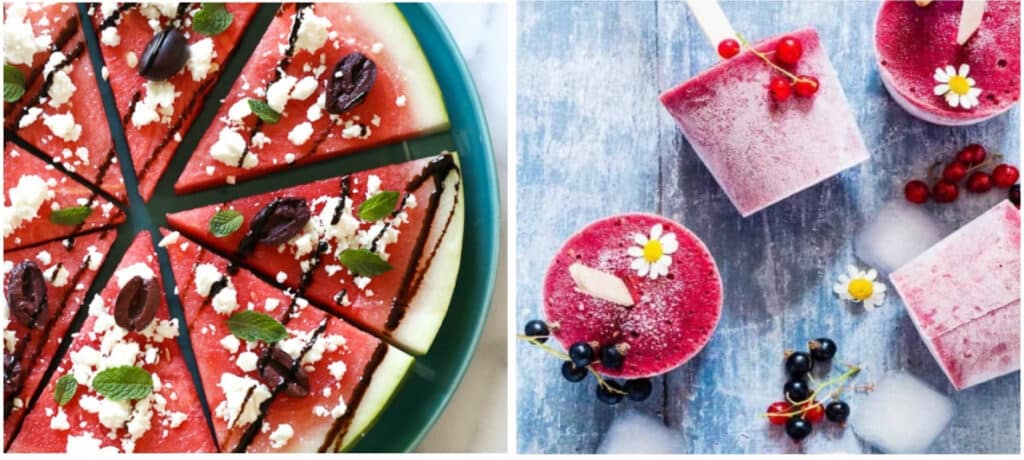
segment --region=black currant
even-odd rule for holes
[[[808,342],[811,357],[816,361],[827,361],[833,358],[837,351],[837,345],[833,340],[826,338],[818,338]]]
[[[1020,207],[1020,184],[1015,184],[1010,187],[1008,194],[1009,199],[1015,206]]]
[[[800,351],[796,351],[788,356],[785,363],[785,370],[790,376],[797,377],[802,376],[810,372],[814,366],[814,361],[808,353]]]
[[[594,359],[594,350],[587,342],[577,342],[572,345],[569,350],[569,356],[573,363],[578,367],[587,367]]]
[[[603,366],[609,369],[619,369],[623,366],[624,356],[615,345],[606,345],[600,349],[600,361]]]
[[[606,388],[604,385],[598,384],[596,390],[596,394],[599,401],[611,405],[615,405],[619,403],[623,400],[623,394],[611,389],[622,391],[623,391],[623,387],[617,382],[610,380],[606,380],[605,383],[613,389]]]
[[[825,409],[827,419],[836,423],[841,423],[845,422],[850,414],[850,408],[848,404],[842,401],[835,401],[828,404]]]
[[[810,397],[811,389],[803,378],[795,377],[787,381],[784,386],[784,395],[788,401],[798,403],[804,401]]]
[[[628,380],[625,385],[625,390],[628,394],[628,398],[634,401],[643,401],[649,398],[652,392],[652,383],[650,379],[645,378],[643,379]]]
[[[812,424],[799,416],[794,416],[786,421],[785,430],[787,435],[796,442],[799,442],[806,437],[812,432]]]
[[[585,367],[577,367],[570,361],[565,361],[561,367],[561,371],[564,378],[571,382],[578,382],[584,379],[588,373],[588,369]]]
[[[541,320],[534,319],[527,322],[524,328],[524,334],[529,337],[536,339],[539,343],[545,343],[548,339],[550,332],[546,323]]]

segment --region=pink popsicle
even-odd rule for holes
[[[748,50],[722,62],[661,95],[661,101],[677,122],[681,130],[739,212],[745,217],[812,186],[867,159],[869,155],[831,62],[815,30],[807,28],[787,34],[800,40],[805,51],[792,72],[816,77],[820,83],[819,91],[811,98],[794,96],[782,102],[772,100],[766,87],[770,79],[777,72]],[[782,36],[766,39],[754,46],[760,51],[771,52]]]
[[[897,103],[914,116],[931,123],[954,126],[980,122],[1007,111],[1018,101],[1020,89],[1020,1],[987,1],[981,24],[963,46],[955,43],[961,15],[962,1],[937,1],[921,8],[913,2],[888,0],[879,9],[875,27],[875,45],[881,79],[890,94]],[[959,69],[961,64],[969,65],[969,75],[981,90],[978,106],[971,109],[952,108],[941,95],[934,95],[936,69],[949,65]]]
[[[598,347],[623,344],[628,347],[622,369],[608,369],[595,362],[595,369],[606,375],[625,378],[649,377],[662,374],[681,365],[698,353],[711,338],[721,314],[723,294],[722,283],[714,260],[702,241],[686,228],[666,218],[649,214],[623,214],[598,220],[586,226],[568,240],[552,261],[544,280],[543,299],[546,316],[555,338],[567,349],[576,342],[590,342]],[[581,292],[570,272],[575,263],[612,275],[623,280],[635,304],[627,307]],[[638,258],[629,253],[631,247],[641,248],[638,238],[659,240],[657,253],[669,258],[667,272],[652,278],[646,270],[642,276],[635,266]]]
[[[899,269],[889,276],[921,336],[955,388],[960,390],[1017,370],[1020,366],[1020,213],[1009,201],[1003,201]]]

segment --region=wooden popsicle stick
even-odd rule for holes
[[[708,39],[713,48],[717,49],[718,44],[723,40],[728,39],[736,39],[737,35],[735,31],[732,27],[720,6],[716,0],[687,0],[687,4],[692,13],[696,18],[699,25]]]
[[[959,45],[963,46],[979,27],[981,23],[986,5],[986,0],[964,0],[962,4],[961,16],[960,18],[956,41]]]

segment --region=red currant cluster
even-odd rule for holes
[[[774,48],[775,63],[764,54],[750,46],[750,51],[763,60],[770,66],[778,72],[769,79],[768,90],[774,101],[784,101],[790,98],[794,93],[801,97],[811,97],[819,90],[819,82],[817,78],[807,75],[796,75],[779,65],[795,66],[799,61],[803,53],[803,48],[799,39],[791,36],[787,36],[780,39]],[[735,39],[726,39],[718,44],[718,53],[722,58],[728,59],[737,55],[741,50],[741,43]]]
[[[971,193],[986,193],[994,187],[1010,190],[1008,196],[1019,207],[1019,186],[1015,185],[1019,178],[1019,170],[1014,166],[1001,162],[1001,155],[988,155],[984,147],[979,144],[971,144],[958,151],[953,160],[944,166],[939,177],[934,177],[937,168],[943,164],[939,161],[931,166],[927,179],[935,184],[929,187],[927,182],[915,179],[906,183],[904,190],[906,199],[912,203],[923,204],[932,198],[939,203],[950,203],[958,198],[961,181]],[[997,164],[989,173],[984,170],[993,164]]]

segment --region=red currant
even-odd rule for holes
[[[959,182],[967,176],[968,168],[964,163],[954,161],[956,162],[949,163],[944,169],[942,173],[943,179],[953,182]]]
[[[809,97],[814,95],[819,90],[819,82],[816,78],[812,76],[800,75],[793,86],[797,95],[803,97]]]
[[[793,89],[789,79],[779,75],[773,75],[769,83],[769,90],[773,99],[777,101],[784,101],[791,97]]]
[[[775,55],[778,61],[785,64],[794,65],[798,62],[803,52],[802,43],[796,38],[791,36],[787,36],[780,39],[776,46],[776,53]]]
[[[970,144],[961,149],[956,155],[956,161],[969,166],[973,166],[982,163],[986,157],[986,151],[984,147],[979,144]]]
[[[735,39],[730,38],[721,41],[718,45],[717,49],[720,56],[724,59],[728,59],[736,55],[740,52],[741,48],[740,43]]]
[[[932,193],[936,201],[940,203],[949,203],[955,201],[959,194],[959,189],[956,183],[945,180],[941,180],[933,186]]]
[[[814,401],[805,405],[806,410],[802,417],[807,421],[811,423],[817,423],[823,420],[825,416],[825,411],[823,405],[816,401]]]
[[[771,404],[767,410],[769,424],[778,425],[784,425],[789,418],[788,414],[791,410],[789,403],[782,401],[778,401]]]
[[[978,171],[971,174],[966,183],[966,186],[968,190],[974,193],[984,193],[990,191],[993,185],[991,176],[984,172]]]
[[[929,188],[925,182],[918,180],[912,180],[906,184],[904,190],[906,199],[913,203],[922,204],[928,201],[930,193]]]
[[[1000,188],[1008,188],[1015,184],[1019,178],[1019,170],[1014,166],[1007,164],[1000,164],[994,168],[991,175],[994,185]]]

